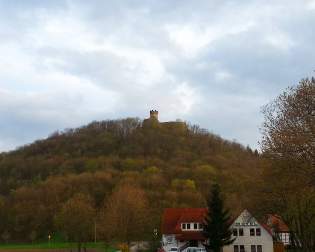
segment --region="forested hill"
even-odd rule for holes
[[[46,237],[48,230],[55,230],[54,220],[56,215],[65,204],[79,193],[86,195],[92,200],[96,213],[108,202],[109,197],[122,186],[128,185],[142,191],[147,201],[151,227],[158,226],[160,216],[165,207],[200,207],[205,205],[205,197],[208,193],[211,184],[217,182],[221,183],[229,207],[236,212],[245,207],[251,209],[255,208],[255,188],[261,172],[263,164],[261,157],[250,149],[234,142],[227,141],[196,126],[192,126],[182,122],[160,123],[156,120],[151,119],[142,121],[134,118],[94,122],[80,128],[67,130],[53,134],[45,140],[40,140],[11,152],[0,154],[0,215],[1,221],[0,232],[9,232],[12,238],[19,240],[27,239],[29,231],[33,230],[37,237]]]
[[[135,171],[141,172],[150,167],[155,167],[170,174],[169,178],[176,177],[187,177],[187,173],[195,172],[205,165],[209,165],[218,173],[222,175],[239,171],[245,174],[257,168],[257,154],[237,143],[228,141],[203,129],[180,122],[160,123],[152,119],[143,121],[135,118],[126,118],[128,119],[93,122],[88,125],[75,129],[68,129],[62,132],[56,132],[46,139],[37,141],[12,152],[2,154],[0,161],[1,193],[5,194],[18,186],[43,180],[52,175],[71,173],[93,172],[99,170]]]

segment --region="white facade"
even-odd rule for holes
[[[231,245],[223,247],[223,252],[273,252],[273,238],[271,234],[261,225],[257,221],[247,210],[244,210],[240,216],[235,220],[231,226],[233,233],[232,238],[235,238],[235,240]]]

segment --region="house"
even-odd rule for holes
[[[162,236],[162,247],[164,251],[169,252],[177,251],[180,252],[185,251],[189,247],[196,247],[201,249],[205,249],[203,244],[207,241],[203,234],[203,225],[205,216],[207,212],[207,208],[168,208],[164,210],[162,218],[162,224],[161,228]],[[233,238],[236,240],[232,244],[223,248],[223,252],[273,252],[273,238],[271,229],[267,225],[259,223],[246,209],[239,216],[232,221],[230,227],[233,233]]]
[[[266,225],[259,222],[245,209],[232,223],[230,227],[232,231],[232,238],[235,238],[235,241],[231,245],[223,247],[223,252],[273,252],[273,237],[271,229]]]
[[[271,229],[273,234],[276,239],[284,244],[284,246],[288,246],[291,245],[291,240],[290,242],[291,236],[291,234],[289,228],[280,216],[275,214],[268,214],[266,219],[266,223],[270,229]]]
[[[182,251],[189,247],[204,248],[203,243],[205,242],[205,238],[202,233],[202,225],[205,215],[207,211],[206,208],[168,208],[164,210],[162,218],[161,230],[162,234],[162,246],[163,250],[167,252],[171,251],[176,251],[176,247],[178,252]]]

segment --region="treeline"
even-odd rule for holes
[[[165,207],[198,207],[205,206],[205,199],[212,183],[217,182],[221,184],[229,207],[236,213],[246,207],[255,211],[258,191],[257,186],[265,163],[258,153],[235,142],[227,141],[196,126],[178,122],[161,124],[153,120],[142,121],[135,118],[95,122],[83,127],[54,133],[48,138],[20,148],[16,151],[0,154],[0,238],[3,242],[12,241],[33,241],[47,238],[48,234],[61,234],[65,239],[76,240],[92,240],[96,229],[98,238],[124,241],[149,239],[155,227],[159,229],[161,213]],[[78,237],[71,230],[85,228],[86,237]],[[81,226],[75,221],[76,217],[81,220]],[[116,229],[125,226],[124,232]],[[82,214],[78,209],[85,209]],[[127,218],[129,224],[124,223]],[[84,223],[83,219],[90,221]]]

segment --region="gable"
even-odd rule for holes
[[[245,210],[234,220],[233,225],[238,226],[257,226],[258,224],[256,219],[246,210]]]
[[[267,231],[268,234],[272,236],[272,230],[265,224],[259,222],[249,211],[245,209],[234,221],[231,226],[236,227],[258,227],[262,228]]]

